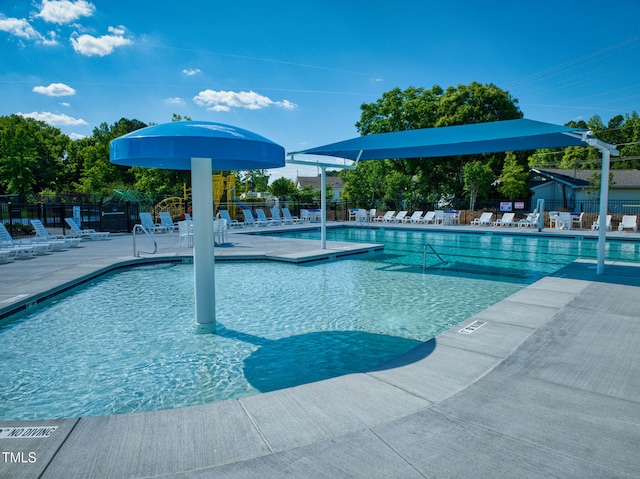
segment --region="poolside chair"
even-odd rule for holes
[[[606,215],[606,231],[611,231],[612,229],[611,223],[612,217],[612,215]],[[600,215],[598,215],[597,219],[593,223],[591,227],[592,230],[597,230],[599,229],[600,221]]]
[[[140,212],[139,215],[141,221],[142,227],[146,230],[151,233],[164,233],[168,232],[167,227],[154,223],[150,213],[146,212]]]
[[[390,218],[387,222],[391,222],[398,223],[402,222],[407,215],[409,211],[403,210],[398,212],[396,216]]]
[[[286,222],[290,224],[295,224],[302,223],[305,221],[304,220],[296,216],[292,216],[289,209],[285,207],[281,209],[283,216],[283,222]]]
[[[435,211],[428,211],[420,221],[421,223],[426,224],[435,224]]]
[[[261,208],[257,208],[256,211],[256,217],[257,215],[256,222],[261,226],[266,226],[277,225],[279,221],[268,218],[267,217],[265,213]]]
[[[572,226],[576,226],[577,225],[581,230],[583,227],[583,222],[584,212],[580,212],[582,213],[571,213],[572,222]]]
[[[626,229],[630,229],[634,232],[637,232],[637,216],[635,215],[624,215],[621,222],[618,227],[618,231],[623,231]]]
[[[2,222],[0,222],[0,246],[3,250],[12,252],[18,257],[22,258],[45,254],[54,250],[50,243],[36,242],[29,240],[22,240],[18,241],[14,240]]]
[[[242,208],[244,209],[242,210],[245,221],[244,220],[245,225],[247,225],[255,227],[259,226],[259,224],[255,219],[251,210],[246,208]]]
[[[449,224],[460,224],[460,211],[456,210],[445,210],[444,212],[446,216],[445,215],[445,219],[448,215],[448,220]]]
[[[514,219],[515,213],[511,212],[505,212],[500,219],[496,220],[495,225],[496,226],[514,226]]]
[[[280,208],[276,206],[270,209],[271,213],[271,220],[272,224],[283,224],[283,219],[281,215],[280,214]]]
[[[12,261],[18,258],[19,257],[19,253],[15,250],[10,249],[8,248],[0,247],[0,263],[2,263]]]
[[[358,209],[348,209],[348,221],[356,221],[358,216]]]
[[[300,211],[300,215],[303,222],[311,222],[311,215],[309,210],[307,209],[301,209]]]
[[[414,224],[419,223],[422,217],[423,213],[423,211],[414,211],[410,217],[406,217],[401,221],[404,223],[412,223]]]
[[[100,240],[104,240],[109,236],[110,232],[100,232],[93,229],[81,229],[78,225],[73,218],[65,218],[65,222],[67,223],[71,230],[71,237],[79,237],[83,239]]]
[[[218,212],[218,217],[227,221],[227,226],[230,228],[242,228],[246,225],[245,224],[244,222],[240,222],[236,220],[232,220],[228,211],[229,210],[220,209]]]
[[[564,212],[559,212],[556,222],[556,228],[562,230],[571,230],[573,221],[570,213]]]
[[[184,244],[185,247],[193,247],[193,235],[192,222],[187,220],[178,222],[179,244],[179,248]]]
[[[386,222],[391,221],[396,212],[393,210],[391,210],[386,212],[383,216],[380,216],[374,217],[374,221],[381,222]]]
[[[62,235],[50,235],[46,228],[40,220],[34,219],[30,220],[36,232],[36,236],[42,239],[43,241],[52,243],[54,250],[66,249],[72,247],[77,247],[81,241],[81,238],[73,237],[69,237]]]
[[[214,220],[214,244],[219,246],[228,243],[227,238],[227,233],[228,227],[226,219],[219,218]]]
[[[175,223],[174,223],[170,213],[171,212],[165,211],[162,212],[159,212],[160,222],[161,220],[160,225],[166,227],[168,232],[169,231],[177,231],[179,226]]]
[[[472,220],[471,225],[476,226],[492,226],[493,224],[493,213],[491,212],[483,212],[479,218],[474,218],[476,219]]]
[[[539,213],[535,212],[531,212],[533,213],[528,213],[526,217],[525,218],[518,221],[517,224],[520,227],[533,227],[537,226],[539,218]]]

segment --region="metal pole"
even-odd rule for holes
[[[326,169],[325,165],[320,167],[321,171],[321,249],[326,250]]]
[[[208,158],[191,158],[192,189],[193,231],[194,271],[195,305],[195,317],[199,332],[215,332],[215,292],[213,214],[212,175],[212,160]]]
[[[601,148],[602,156],[601,178],[600,197],[600,218],[598,232],[597,267],[597,274],[604,274],[605,253],[606,239],[606,220],[608,204],[609,177],[610,157],[610,151],[605,148]]]

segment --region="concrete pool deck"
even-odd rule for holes
[[[640,266],[608,263],[604,275],[597,276],[592,262],[576,262],[524,289],[399,358],[375,370],[243,398],[187,408],[122,415],[38,421],[0,421],[0,478],[125,478],[368,477],[416,478],[433,477],[529,477],[638,477],[640,440]],[[115,235],[106,242],[84,242],[80,248],[0,265],[0,312],[45,296],[47,291],[87,278],[116,264],[133,262],[131,235]],[[231,233],[233,247],[216,249],[220,257],[293,261],[338,256],[352,251],[365,252],[377,249],[375,245],[328,244],[328,252],[319,251],[319,243]],[[153,258],[189,257],[188,248],[178,248],[177,234],[158,235],[158,252]],[[38,437],[2,438],[11,427],[21,435]],[[624,232],[621,237],[640,238]],[[590,233],[571,231],[571,236]]]

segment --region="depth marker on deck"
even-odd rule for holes
[[[486,322],[477,320],[472,323],[468,325],[464,328],[460,330],[459,329],[459,333],[467,334],[471,334],[479,328],[486,324]]]

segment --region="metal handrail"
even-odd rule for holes
[[[133,240],[133,254],[135,257],[139,257],[140,253],[151,254],[155,254],[157,251],[157,243],[149,231],[145,229],[143,225],[139,224],[135,224],[133,228],[132,234]],[[136,231],[140,230],[145,233],[148,238],[150,239],[154,246],[153,251],[145,251],[136,249]]]
[[[443,265],[447,263],[437,252],[433,247],[431,244],[427,243],[426,242],[423,251],[423,263],[422,265],[423,269],[426,269],[426,262],[427,248],[429,248],[436,256],[440,261]]]

